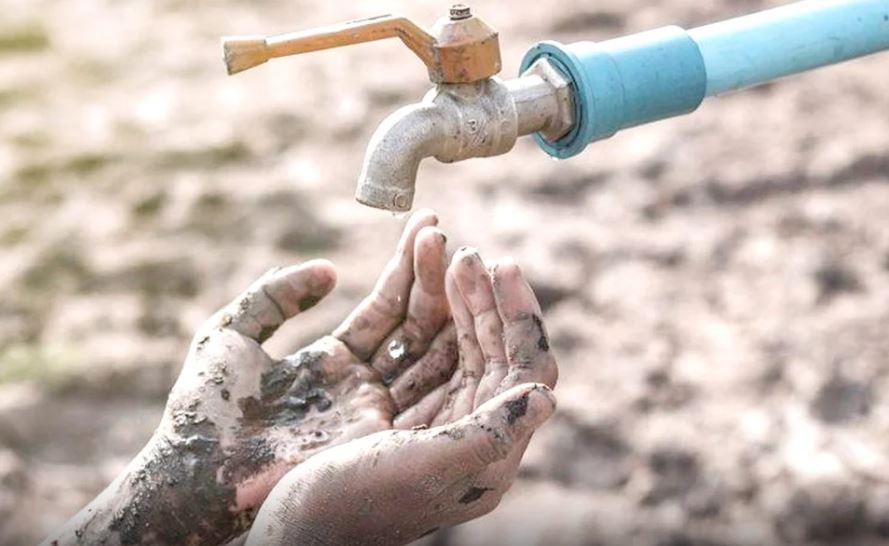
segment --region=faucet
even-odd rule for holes
[[[261,64],[272,58],[393,37],[397,37],[426,64],[433,87],[419,103],[401,108],[385,119],[373,135],[368,146],[355,196],[361,204],[396,212],[411,210],[414,198],[417,173],[422,158],[431,157],[446,163],[477,157],[485,157],[503,154],[511,150],[519,136],[538,132],[553,141],[567,133],[574,124],[574,107],[568,78],[547,59],[541,59],[528,68],[520,77],[505,81],[497,77],[501,64],[498,34],[466,6],[459,4],[451,7],[449,15],[438,20],[430,34],[404,17],[389,15],[357,20],[307,31],[267,37],[253,36],[223,38],[224,57],[229,74],[234,74]]]
[[[402,107],[385,120],[370,139],[355,197],[365,205],[392,211],[408,211],[412,206],[419,163],[428,156],[446,162],[503,154],[512,149],[518,137],[532,134],[543,151],[560,160],[580,154],[589,143],[611,137],[620,130],[693,112],[705,99],[790,75],[889,49],[889,0],[806,0],[685,31],[674,25],[600,42],[582,41],[566,45],[549,40],[534,45],[525,54],[518,77],[506,80],[498,79],[501,63],[498,33],[459,3],[428,32],[402,16],[386,15],[283,35],[223,38],[224,57],[230,75],[251,68],[273,58],[393,37],[399,38],[426,65],[433,87],[418,104]]]

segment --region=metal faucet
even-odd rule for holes
[[[412,206],[419,163],[423,158],[432,157],[447,163],[477,157],[500,155],[511,150],[519,136],[538,133],[553,141],[566,134],[574,124],[574,108],[569,80],[547,59],[539,59],[518,78],[504,81],[496,77],[501,68],[498,34],[462,4],[451,6],[449,15],[438,20],[430,34],[404,17],[388,15],[358,20],[306,31],[267,37],[255,36],[223,38],[224,58],[230,75],[260,65],[272,58],[389,38],[397,37],[424,62],[434,86],[419,103],[401,108],[392,114],[379,126],[369,143],[355,197],[365,205],[392,211],[408,211]]]
[[[695,111],[704,99],[805,71],[889,49],[889,0],[806,0],[689,30],[671,26],[600,42],[580,41],[568,45],[546,40],[532,46],[524,56],[520,77],[504,81],[496,77],[501,67],[498,34],[463,5],[452,6],[449,16],[438,20],[430,34],[404,17],[385,15],[302,32],[269,37],[224,38],[225,61],[231,74],[282,56],[394,37],[400,38],[426,65],[434,88],[417,104],[402,108],[386,119],[371,138],[356,192],[357,201],[381,209],[404,212],[412,207],[419,162],[430,155],[443,162],[504,154],[512,148],[519,136],[531,134],[546,153],[563,160],[581,153],[589,143],[610,137],[621,130]]]

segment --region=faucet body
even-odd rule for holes
[[[557,138],[566,133],[574,123],[569,81],[546,60],[540,60],[521,77],[506,81],[493,77],[470,83],[441,84],[427,93],[421,103],[401,108],[387,118],[378,128],[370,140],[356,191],[356,200],[373,207],[397,211],[410,210],[413,201],[416,177],[420,161],[427,157],[433,157],[442,162],[449,163],[466,159],[504,154],[512,149],[518,137],[538,132]]]

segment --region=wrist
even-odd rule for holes
[[[169,545],[188,544],[222,544],[247,530],[254,517],[251,510],[234,513],[235,487],[227,482],[219,471],[224,463],[222,452],[216,439],[191,437],[187,440],[164,434],[156,434],[117,479],[86,507],[47,540],[47,544],[143,544]]]

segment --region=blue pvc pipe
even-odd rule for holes
[[[531,48],[523,60],[522,72],[540,57],[548,58],[573,81],[576,122],[571,132],[554,143],[547,141],[540,135],[534,135],[542,148],[553,157],[566,158],[580,153],[590,142],[609,137],[622,129],[694,111],[706,97],[774,80],[778,78],[889,49],[889,0],[808,0],[687,31],[677,27],[668,27],[599,43],[585,41],[564,45],[554,42],[542,42]],[[888,68],[885,77],[889,90],[889,72]]]
[[[773,80],[785,76],[852,59],[889,48],[889,0],[814,0],[796,3],[751,15],[692,29],[688,34],[698,43],[707,71],[707,97]],[[889,86],[889,67],[883,80]]]

